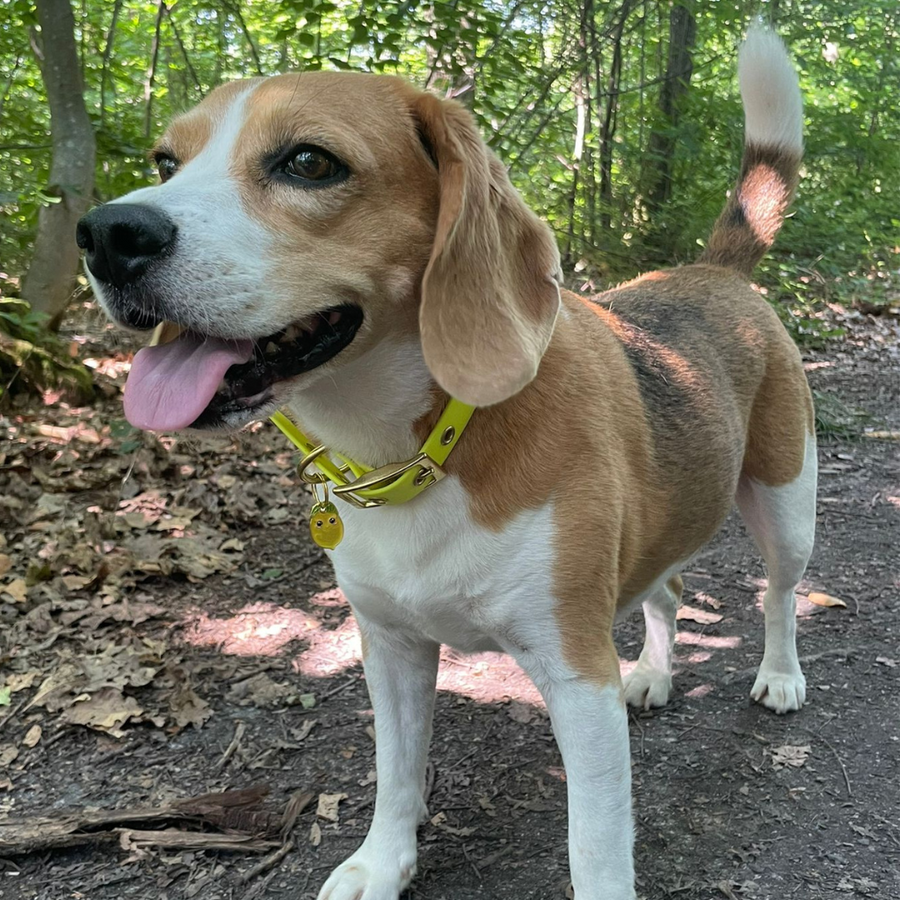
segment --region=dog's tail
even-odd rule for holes
[[[713,229],[708,245],[697,262],[728,267],[749,276],[774,241],[796,187],[802,153],[802,101],[797,75],[782,41],[772,30],[761,24],[752,26],[739,52],[738,72],[745,117],[745,145],[740,177]]]

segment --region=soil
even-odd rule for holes
[[[638,893],[644,900],[900,898],[900,442],[900,329],[897,318],[846,315],[847,337],[803,356],[821,408],[840,409],[852,424],[821,440],[818,545],[801,589],[798,612],[799,646],[808,683],[808,703],[801,712],[779,718],[748,700],[762,649],[761,595],[766,581],[757,552],[734,515],[685,574],[685,617],[680,621],[674,698],[665,710],[631,714]],[[355,630],[327,564],[306,536],[304,499],[290,485],[290,457],[268,432],[234,448],[177,445],[179,459],[192,460],[178,488],[226,459],[232,473],[276,459],[284,474],[255,470],[247,483],[275,479],[288,496],[287,513],[224,519],[221,531],[245,544],[240,567],[189,580],[183,573],[145,573],[123,591],[128,599],[165,608],[145,620],[68,625],[49,646],[26,647],[20,630],[0,658],[14,670],[53,665],[53,652],[145,640],[176,661],[195,694],[211,706],[201,727],[147,721],[123,725],[122,736],[61,721],[61,714],[19,702],[34,697],[39,680],[0,710],[0,740],[20,751],[0,777],[0,835],[10,819],[88,809],[144,807],[211,791],[267,785],[271,809],[280,809],[295,790],[342,795],[337,823],[317,815],[315,801],[298,817],[291,851],[257,876],[242,880],[259,856],[171,849],[127,850],[112,842],[0,858],[0,896],[5,900],[164,900],[268,897],[313,900],[328,872],[357,846],[366,832],[374,796],[372,719]],[[545,711],[524,676],[505,658],[490,654],[467,658],[445,651],[436,715],[429,821],[421,827],[419,871],[408,900],[563,900],[567,891],[565,775]],[[22,422],[72,420],[79,411],[50,407],[9,413],[10,439],[23,441]],[[616,630],[624,668],[637,658],[643,631],[639,614]],[[131,475],[166,492],[174,477],[152,453],[153,463]],[[75,487],[67,495],[80,510],[107,495]],[[25,606],[0,602],[0,623],[13,628]],[[174,689],[171,682],[128,688],[138,700]],[[821,606],[806,599],[812,591],[841,599],[847,606]],[[118,419],[115,390],[94,411]],[[11,556],[25,533],[13,522],[6,534]],[[43,732],[34,747],[22,742],[36,724]],[[215,524],[220,507],[211,506],[199,517]]]

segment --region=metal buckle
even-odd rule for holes
[[[405,462],[389,464],[375,469],[361,476],[349,484],[337,486],[332,490],[335,494],[361,508],[369,508],[384,505],[387,500],[361,498],[354,495],[360,491],[387,487],[407,472],[418,467],[421,471],[415,480],[415,484],[424,489],[446,477],[440,466],[423,452],[416,457]]]

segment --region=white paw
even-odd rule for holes
[[[765,660],[760,668],[751,692],[751,699],[780,714],[798,710],[804,705],[806,694],[806,680],[798,666],[791,672],[778,672],[766,666]]]
[[[362,849],[333,871],[318,895],[318,900],[398,900],[400,894],[410,883],[415,873],[415,855],[409,855],[410,862],[404,865],[401,858],[391,859],[392,854],[376,854]]]
[[[671,675],[659,669],[643,665],[639,662],[635,669],[624,678],[624,692],[626,701],[630,706],[646,710],[667,705],[672,689],[672,680]]]

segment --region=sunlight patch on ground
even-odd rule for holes
[[[291,642],[301,641],[307,645],[293,657],[293,667],[296,672],[307,677],[323,678],[332,677],[360,665],[362,660],[359,630],[354,617],[348,616],[335,627],[332,621],[322,621],[306,612],[269,603],[256,603],[244,607],[231,617],[215,618],[199,610],[189,613],[182,622],[184,641],[192,645],[217,647],[221,653],[242,656],[274,656],[283,653]],[[514,660],[502,653],[484,653],[465,655],[445,647],[442,651],[437,685],[439,691],[449,692],[485,703],[516,701],[544,707],[539,692]],[[346,607],[346,602],[338,588],[315,594],[309,602],[327,615],[327,609]]]
[[[183,621],[185,642],[195,646],[216,646],[222,653],[241,656],[275,656],[289,643],[306,638],[321,627],[315,618],[298,609],[290,609],[271,603],[256,603],[246,606],[229,618],[213,618],[201,611],[190,612]]]
[[[740,636],[722,636],[708,635],[692,632],[683,631],[678,633],[676,637],[676,643],[689,645],[709,649],[734,649],[740,647],[744,639]]]

